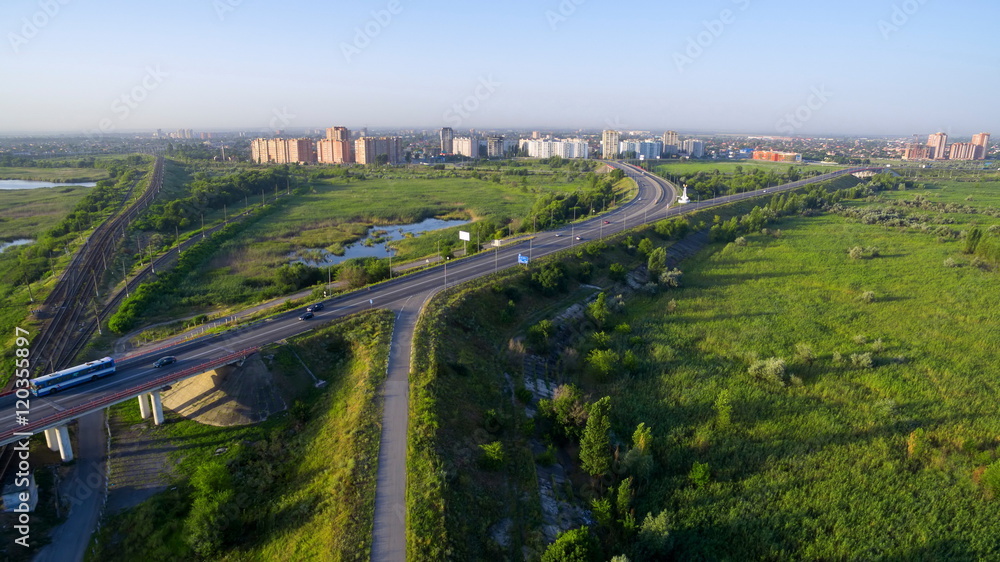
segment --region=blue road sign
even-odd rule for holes
[[[521,254],[518,254],[518,263],[521,264],[528,264],[529,262],[529,257]]]

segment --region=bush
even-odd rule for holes
[[[711,476],[709,465],[706,463],[701,463],[695,462],[688,476],[689,480],[698,488],[702,488],[709,483]]]
[[[479,464],[482,469],[490,471],[497,471],[501,469],[504,463],[504,452],[502,443],[498,441],[480,445],[482,452],[479,460]]]
[[[617,282],[621,282],[624,281],[627,275],[627,271],[625,267],[621,264],[617,263],[612,263],[609,269],[609,275],[611,279]]]
[[[872,303],[876,301],[876,296],[874,291],[865,291],[859,296],[859,300],[865,303]]]
[[[783,386],[786,381],[786,365],[783,359],[774,357],[766,359],[754,361],[749,368],[749,374],[756,378],[775,383]]]
[[[598,562],[601,558],[601,550],[596,538],[591,535],[587,527],[563,531],[552,544],[546,549],[541,558],[541,562]]]
[[[851,248],[848,252],[850,258],[855,260],[860,259],[864,257],[864,252],[863,248],[859,246],[856,246]]]
[[[871,352],[867,352],[865,353],[860,353],[852,354],[850,358],[852,366],[859,368],[872,368],[874,365],[874,363]]]
[[[995,461],[984,471],[981,480],[981,482],[989,494],[994,498],[1000,495],[1000,461]]]

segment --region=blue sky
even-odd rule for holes
[[[239,0],[179,0],[151,3],[117,0],[10,0],[0,5],[1,131],[117,131],[190,128],[200,131],[345,126],[481,129],[496,128],[664,130],[777,134],[920,134],[941,130],[960,137],[994,129],[998,114],[992,102],[1000,84],[1000,34],[994,33],[1000,6],[993,0],[958,3],[939,0],[852,0],[816,2],[781,0],[636,1],[586,0],[509,0],[505,2],[447,2],[436,0],[370,0],[346,2]]]

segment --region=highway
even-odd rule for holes
[[[649,222],[707,207],[761,195],[761,192],[749,192],[686,205],[671,205],[676,195],[668,182],[633,166],[615,163],[638,183],[638,196],[614,211],[552,231],[543,232],[499,248],[490,248],[467,258],[448,261],[442,265],[323,301],[326,307],[309,320],[297,319],[304,309],[289,311],[265,320],[215,335],[210,335],[139,355],[118,359],[118,371],[114,375],[43,397],[31,397],[27,420],[32,423],[46,419],[45,427],[51,427],[77,417],[88,404],[108,395],[125,393],[164,375],[180,372],[249,348],[256,348],[307,332],[328,321],[373,307],[399,309],[410,299],[517,265],[519,253],[533,260]],[[0,444],[13,443],[17,431],[36,432],[45,428],[18,425],[15,410],[24,410],[13,395],[0,397]],[[854,168],[767,189],[768,193],[788,190],[848,173],[870,169]],[[164,355],[177,356],[178,362],[166,368],[153,368],[152,362]]]

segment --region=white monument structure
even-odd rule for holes
[[[680,204],[685,204],[690,202],[690,200],[687,194],[687,185],[685,184],[683,188],[683,193],[681,197],[676,201]]]

